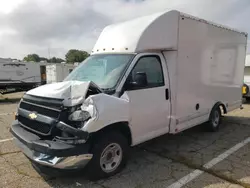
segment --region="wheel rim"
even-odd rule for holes
[[[113,172],[113,171],[117,169],[117,168],[120,164],[122,159],[122,150],[119,144],[115,143],[111,143],[113,144],[109,144],[103,151],[101,155],[100,161],[100,165],[103,171],[107,173]]]
[[[212,122],[214,127],[217,127],[219,124],[220,119],[220,115],[218,111],[215,111],[214,114],[213,121]]]

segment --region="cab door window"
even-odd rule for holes
[[[128,84],[130,89],[141,89],[146,88],[159,87],[164,85],[164,79],[160,58],[157,56],[145,56],[140,58],[134,67],[130,74],[128,78],[127,83]]]

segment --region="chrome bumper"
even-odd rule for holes
[[[14,139],[17,145],[26,156],[31,160],[42,165],[43,165],[59,169],[77,169],[82,168],[91,160],[93,155],[91,154],[84,154],[76,156],[62,157],[51,156],[41,153],[30,150],[27,146],[22,143],[17,139]]]

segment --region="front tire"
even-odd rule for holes
[[[219,106],[218,106],[214,108],[213,108],[210,115],[209,119],[208,126],[209,131],[214,132],[218,131],[221,123],[221,111]]]
[[[111,131],[113,132],[104,132],[99,139],[95,140],[91,152],[92,150],[93,157],[90,162],[86,168],[87,177],[91,180],[96,180],[109,177],[114,175],[121,171],[125,166],[127,161],[128,147],[128,142],[126,138],[120,133],[116,131]]]

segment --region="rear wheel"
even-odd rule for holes
[[[218,131],[221,123],[221,111],[219,106],[213,108],[211,113],[210,116],[208,124],[208,127],[209,131],[216,132],[214,131]]]
[[[126,138],[121,134],[119,132],[113,131],[111,132],[107,132],[102,134],[101,139],[100,137],[97,141],[96,139],[95,142],[92,148],[93,157],[90,162],[86,168],[86,172],[89,179],[93,180],[97,180],[103,178],[109,177],[121,171],[125,165],[127,161],[128,146],[128,142]]]

